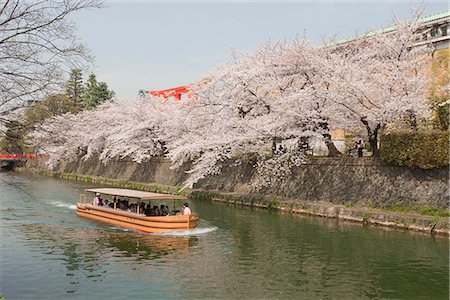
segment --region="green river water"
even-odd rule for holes
[[[198,229],[193,232],[170,235],[142,234],[76,216],[75,205],[82,189],[96,185],[20,173],[0,173],[1,248],[0,253],[0,293],[7,299],[153,299],[170,298],[181,299],[204,298],[239,299],[449,299],[449,243],[447,238],[435,237],[425,234],[394,230],[319,218],[285,214],[263,210],[229,206],[218,203],[190,202],[193,212],[201,217]]]

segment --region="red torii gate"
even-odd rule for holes
[[[177,100],[181,100],[182,93],[183,94],[187,94],[190,99],[193,95],[189,88],[190,85],[186,85],[173,88],[158,91],[154,90],[149,91],[148,93],[153,96],[166,98],[171,97],[175,97],[173,98]]]
[[[147,92],[151,95],[158,97],[162,97],[166,99],[170,97],[174,97],[175,100],[181,100],[181,96],[186,93],[189,99],[194,98],[194,100],[198,100],[199,98],[191,89],[192,87],[207,84],[210,80],[206,79],[201,80],[201,81],[181,86],[163,90],[151,90]]]

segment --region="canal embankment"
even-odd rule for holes
[[[361,223],[369,225],[383,226],[446,235],[450,235],[448,200],[448,169],[444,168],[431,170],[412,169],[405,167],[389,166],[371,158],[354,159],[348,158],[342,159],[314,158],[304,165],[294,169],[291,174],[278,184],[257,193],[252,189],[253,183],[258,177],[250,161],[239,165],[231,165],[223,169],[221,173],[201,180],[192,191],[184,188],[181,192],[197,200],[222,202],[227,204],[248,206],[281,211],[288,213],[311,215]],[[50,171],[45,168],[45,159],[28,161],[25,168],[18,169],[24,172],[33,172],[61,178],[91,182],[106,185],[150,191],[175,193],[180,192],[183,182],[186,178],[185,170],[170,170],[170,162],[163,158],[158,158],[139,164],[127,159],[112,161],[105,165],[92,156],[91,159],[61,163],[58,167]]]

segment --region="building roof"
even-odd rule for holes
[[[450,9],[449,11],[438,13],[432,15],[426,16],[421,18],[420,21],[424,23],[430,22],[445,18],[450,16]]]
[[[186,196],[155,193],[127,189],[109,188],[94,188],[92,189],[87,189],[84,191],[89,192],[98,193],[103,194],[117,196],[133,198],[144,200],[173,199],[186,199]]]
[[[365,38],[371,36],[375,33],[387,33],[395,30],[397,28],[393,25],[386,27],[376,30],[370,30],[366,33],[360,34],[353,36],[337,41],[331,45],[329,46],[335,46],[352,42],[362,38]],[[449,17],[450,17],[450,10],[448,11],[442,12],[420,18],[419,21],[424,24],[428,23]]]

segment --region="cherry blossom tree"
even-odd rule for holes
[[[100,160],[106,164],[110,159],[130,157],[135,161],[139,163],[153,156],[162,156],[164,150],[162,141],[158,139],[157,132],[159,124],[159,112],[156,108],[157,104],[142,100],[131,103],[108,102],[93,110],[87,110],[77,114],[65,114],[48,120],[38,127],[33,134],[33,143],[50,154],[49,167],[56,167],[61,160],[66,160],[70,161],[89,158],[94,154],[98,154]]]
[[[337,107],[345,108],[352,116],[349,120],[353,122],[358,121],[366,129],[369,143],[375,156],[379,155],[378,144],[378,134],[388,124],[399,120],[410,114],[418,117],[429,115],[428,105],[424,97],[427,84],[425,73],[426,67],[431,57],[428,53],[432,50],[429,44],[422,41],[423,31],[420,30],[420,14],[416,13],[412,20],[404,22],[394,18],[394,28],[373,31],[358,39],[347,43],[334,45],[318,49],[314,62],[323,79],[317,83],[323,87],[320,92],[326,92],[326,97]],[[353,130],[358,129],[348,124]]]
[[[264,43],[253,55],[234,54],[234,60],[217,68],[211,72],[205,81],[193,88],[193,92],[200,97],[201,103],[193,105],[182,105],[177,121],[161,127],[169,130],[164,137],[168,151],[168,157],[174,162],[174,167],[178,167],[190,161],[194,164],[186,186],[191,187],[199,180],[208,175],[219,173],[224,163],[238,162],[241,155],[251,153],[259,155],[258,170],[265,174],[271,168],[266,168],[265,164],[277,165],[285,171],[273,170],[273,174],[289,174],[291,166],[298,165],[303,161],[304,151],[299,144],[303,140],[322,136],[324,119],[310,100],[312,94],[309,90],[309,83],[306,75],[309,71],[308,56],[308,47],[305,41],[295,41],[290,44],[280,43],[273,46]],[[276,140],[293,140],[292,146],[286,148],[281,152],[274,147]],[[277,164],[281,159],[287,163]]]

